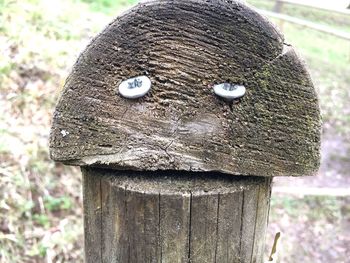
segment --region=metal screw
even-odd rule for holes
[[[244,96],[246,92],[246,90],[245,86],[236,84],[226,83],[220,83],[222,84],[215,85],[213,88],[216,95],[230,101],[236,99],[240,98]]]
[[[70,134],[69,133],[69,132],[65,130],[61,130],[61,132],[60,132],[64,138],[65,137]]]
[[[142,97],[148,93],[151,88],[151,80],[146,76],[139,76],[137,77],[131,78],[124,81],[119,85],[119,93],[124,97],[130,99],[134,99]]]

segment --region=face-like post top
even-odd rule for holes
[[[213,171],[236,175],[275,176],[296,176],[311,175],[318,169],[320,144],[320,115],[317,97],[312,82],[304,65],[290,45],[285,44],[283,37],[271,23],[250,8],[237,1],[211,0],[189,0],[183,1],[155,0],[141,3],[115,20],[93,40],[80,56],[67,80],[55,111],[50,140],[51,159],[71,165],[106,167],[124,170],[150,170]]]

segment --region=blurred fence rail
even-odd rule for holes
[[[300,195],[305,196],[305,195],[310,196],[324,196],[343,197],[350,196],[350,189],[348,188],[327,188],[321,187],[323,188],[313,187],[286,187],[278,186],[273,188],[273,193],[279,193],[296,195]]]
[[[318,9],[333,12],[340,13],[338,14],[350,15],[350,10],[348,9],[344,6],[344,8],[335,7],[322,5],[318,3],[317,4],[309,1],[310,2],[303,0],[276,0],[275,11],[279,11],[277,10],[276,9],[280,7],[282,8],[283,4],[287,4],[303,6]]]
[[[344,39],[350,41],[350,33],[336,29],[332,27],[313,22],[299,18],[294,17],[283,13],[283,5],[286,4],[292,5],[301,6],[324,10],[326,11],[339,13],[343,15],[349,15],[350,19],[350,10],[344,8],[344,9],[328,7],[306,2],[299,1],[293,0],[277,0],[273,11],[259,10],[260,13],[266,16],[277,19],[281,21],[280,25],[281,31],[283,28],[283,23],[284,21],[313,29],[322,32]]]

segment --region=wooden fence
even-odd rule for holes
[[[277,0],[273,11],[259,10],[260,13],[269,17],[295,24],[313,29],[322,32],[344,39],[350,41],[350,33],[340,30],[336,29],[332,27],[323,25],[303,19],[297,18],[283,13],[283,6],[286,4],[300,6],[308,7],[316,9],[323,10],[344,15],[345,15],[350,17],[350,10],[345,8],[344,9],[334,8],[318,5],[310,3],[304,1],[292,0]],[[282,22],[280,25],[281,29],[283,28]]]

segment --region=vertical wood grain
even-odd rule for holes
[[[191,217],[191,229],[190,246],[191,262],[195,263],[208,262],[215,262],[217,242],[218,232],[217,222],[218,220],[218,194],[204,194],[203,192],[200,192],[192,194]]]
[[[84,168],[84,206],[85,228],[85,244],[86,262],[121,263],[147,262],[152,263],[183,263],[188,262],[197,263],[262,262],[270,196],[270,179],[253,177],[234,177],[204,173],[201,180],[197,180],[191,173],[164,174],[159,172],[147,173],[127,171],[117,171],[92,168]]]
[[[101,179],[96,175],[88,174],[84,168],[82,168],[83,176],[83,196],[84,218],[84,234],[85,256],[85,263],[97,263],[101,262],[102,256],[102,249],[101,228],[102,224],[101,217],[102,212],[101,199]]]

